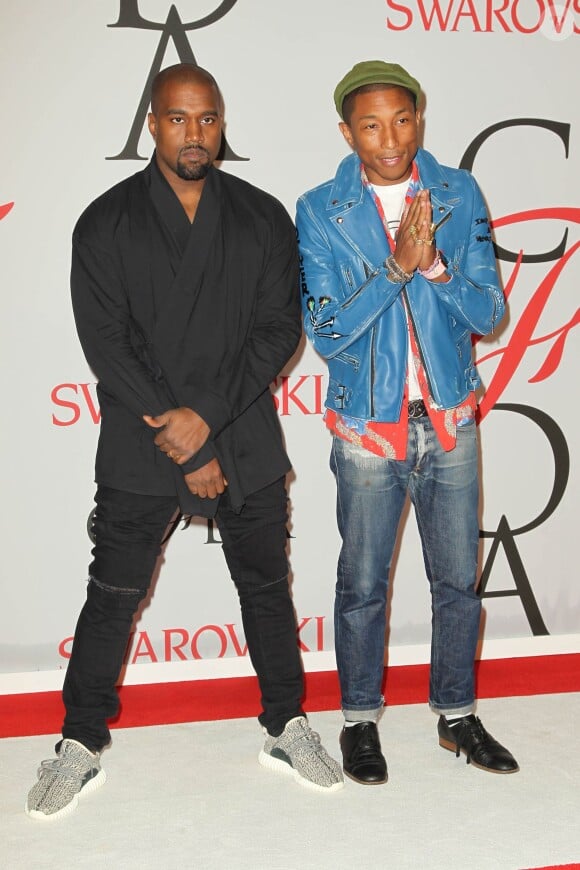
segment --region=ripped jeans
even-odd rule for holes
[[[95,498],[97,506],[94,523],[95,540],[86,600],[79,617],[63,689],[63,698],[66,710],[62,737],[75,739],[92,751],[99,751],[111,741],[107,721],[118,714],[119,703],[115,684],[121,670],[134,618],[141,601],[146,597],[167,526],[178,509],[175,497],[137,495],[99,486]],[[303,675],[296,633],[296,619],[288,587],[287,540],[287,501],[284,478],[247,497],[245,506],[239,514],[232,511],[227,491],[220,497],[216,518],[228,567],[238,592],[249,655],[259,680],[263,710],[258,720],[274,737],[281,733],[287,721],[302,713]],[[207,580],[199,577],[200,589],[205,587]]]

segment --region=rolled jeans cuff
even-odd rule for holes
[[[384,701],[379,707],[368,709],[351,709],[341,708],[346,722],[372,722],[376,723],[382,714],[384,707]]]
[[[441,715],[451,717],[462,717],[474,713],[475,707],[474,703],[453,707],[446,707],[438,706],[430,701],[430,709],[438,715]]]

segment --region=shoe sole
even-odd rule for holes
[[[346,776],[353,781],[359,784],[368,786],[383,785],[388,782],[388,774],[384,779],[380,780],[376,780],[370,781],[360,779],[356,777],[352,774],[343,769]]]
[[[25,812],[32,819],[45,822],[51,822],[62,818],[70,814],[77,808],[80,798],[95,791],[105,783],[106,779],[106,773],[102,768],[97,775],[86,783],[86,784],[72,799],[68,804],[55,813],[47,814],[37,810],[30,810],[27,803],[25,806]]]
[[[519,771],[519,766],[508,770],[504,770],[487,767],[476,762],[471,758],[468,763],[477,768],[487,772],[498,774],[511,774]],[[456,754],[456,744],[445,740],[444,738],[439,738],[439,745],[443,748]],[[467,756],[467,752],[460,746],[460,752]]]
[[[257,759],[261,765],[271,770],[292,778],[298,783],[304,787],[322,793],[330,793],[338,791],[344,787],[344,781],[339,781],[328,787],[317,784],[305,778],[294,768],[282,760],[274,758],[267,753],[261,750]]]

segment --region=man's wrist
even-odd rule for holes
[[[441,251],[437,250],[435,258],[429,267],[424,270],[420,268],[418,270],[420,275],[428,280],[433,280],[439,277],[445,273],[446,267],[441,254]]]
[[[385,260],[384,265],[387,271],[387,278],[391,283],[404,284],[410,281],[413,277],[413,273],[406,272],[397,262],[392,252]]]

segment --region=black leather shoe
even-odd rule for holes
[[[362,784],[374,785],[386,783],[388,778],[386,761],[381,751],[380,742],[377,727],[374,722],[360,722],[355,725],[343,728],[340,737],[340,744],[342,752],[344,773],[350,778]]]
[[[458,758],[461,751],[467,755],[467,762],[481,769],[495,773],[505,774],[517,772],[519,767],[515,759],[509,751],[495,740],[484,728],[479,718],[472,714],[461,718],[453,727],[448,724],[444,716],[440,716],[438,724],[439,745],[444,748],[455,752]]]

